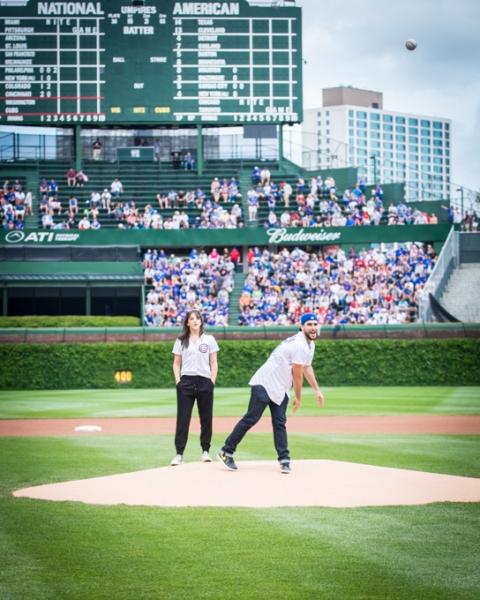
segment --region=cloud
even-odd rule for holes
[[[297,4],[303,7],[303,53],[307,62],[304,68],[304,102],[306,109],[321,105],[322,88],[346,85],[384,92],[384,108],[452,119],[452,179],[474,189],[480,189],[480,169],[476,157],[480,155],[480,60],[480,37],[477,32],[480,18],[480,4],[469,0],[408,0],[392,3],[381,0],[300,0]],[[410,38],[417,39],[418,47],[413,53],[405,49],[405,41]]]

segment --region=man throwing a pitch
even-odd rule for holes
[[[275,446],[278,456],[281,472],[287,474],[291,472],[286,427],[286,411],[289,401],[289,390],[293,384],[295,396],[293,403],[293,411],[296,412],[301,402],[303,375],[315,391],[317,404],[323,407],[324,399],[318,385],[311,365],[313,359],[315,346],[314,342],[318,335],[319,325],[316,315],[312,313],[302,314],[299,333],[283,341],[254,375],[250,381],[251,393],[248,411],[236,426],[216,456],[229,470],[237,470],[233,455],[244,436],[259,420],[268,406],[271,413]]]

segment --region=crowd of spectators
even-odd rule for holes
[[[117,177],[111,182],[110,189],[105,188],[101,194],[96,188],[91,193],[86,205],[81,207],[73,189],[70,193],[68,201],[62,204],[59,198],[59,185],[53,178],[49,181],[42,179],[39,190],[39,209],[42,216],[42,227],[57,229],[101,229],[100,216],[113,220],[120,229],[141,229],[232,228],[243,227],[241,203],[241,197],[237,180],[233,177],[220,181],[217,177],[212,181],[209,195],[199,188],[185,192],[181,190],[164,190],[157,194],[158,209],[150,203],[143,207],[137,207],[135,201],[125,199],[124,187]],[[67,187],[83,186],[89,177],[82,171],[77,173],[71,168],[66,175]],[[163,216],[162,210],[176,208],[171,216]],[[64,215],[63,219],[55,224],[54,215]],[[189,213],[191,208],[196,208],[196,217]]]
[[[33,200],[33,195],[32,190],[24,191],[22,186],[17,178],[13,183],[9,180],[5,180],[3,185],[0,189],[0,222],[3,229],[24,229],[25,225],[25,217],[33,214],[32,206]]]
[[[172,159],[172,165],[174,169],[179,169],[183,167],[186,170],[191,170],[195,169],[195,160],[193,156],[189,151],[182,157],[180,152],[176,151],[171,153]],[[154,146],[155,150],[155,154],[156,160],[160,159],[162,143],[157,139]]]
[[[243,227],[242,210],[240,205],[241,197],[237,180],[233,176],[229,181],[226,177],[221,181],[216,176],[211,183],[209,195],[200,187],[186,191],[179,189],[164,190],[157,194],[159,210],[170,208],[185,209],[181,211],[175,211],[172,217],[162,218],[158,211],[149,206],[150,213],[157,216],[153,228],[175,229],[182,228],[200,228],[204,229],[231,228]],[[196,209],[201,211],[200,215],[194,216],[189,216],[189,209]]]
[[[98,219],[99,211],[101,207],[105,208],[105,195],[109,190],[105,190],[101,197],[95,189],[90,195],[85,207],[81,208],[74,190],[69,191],[69,198],[67,202],[60,199],[58,182],[53,178],[48,181],[44,177],[39,184],[39,209],[43,229],[100,229],[101,225]],[[76,172],[71,167],[66,174],[67,188],[83,187],[90,180],[83,170]],[[54,215],[62,216],[62,220],[55,222]],[[114,186],[112,181],[112,191]]]
[[[198,251],[193,249],[188,256],[178,257],[173,254],[169,256],[162,250],[148,249],[143,256],[144,281],[149,290],[146,298],[145,311],[145,327],[164,327],[177,326],[183,323],[187,311],[194,309],[201,313],[206,326],[224,326],[228,324],[229,294],[233,291],[235,267],[240,258],[240,254],[235,248],[230,251],[226,248],[220,254],[215,247],[207,254],[204,250]]]
[[[420,294],[436,263],[436,255],[432,246],[422,247],[410,243],[407,247],[383,251],[379,249],[363,250],[357,253],[353,248],[347,254],[341,248],[333,248],[325,253],[308,253],[296,247],[291,251],[285,248],[273,256],[268,249],[251,248],[248,255],[249,269],[240,300],[239,324],[247,326],[270,325],[296,325],[302,313],[311,312],[317,314],[320,322],[326,324],[402,324],[416,321]]]
[[[207,193],[200,187],[188,190],[178,189],[163,190],[157,194],[156,201],[140,207],[132,200],[127,200],[122,183],[116,177],[102,193],[94,188],[83,207],[75,195],[75,188],[84,186],[90,180],[83,170],[76,172],[71,167],[65,175],[70,198],[60,200],[58,183],[53,179],[42,179],[39,188],[39,208],[43,229],[100,229],[103,216],[121,229],[196,229],[239,228],[244,226],[241,202],[242,198],[236,178],[213,178]],[[335,181],[330,175],[323,181],[322,176],[310,177],[308,183],[298,176],[295,191],[288,181],[275,183],[268,168],[255,167],[252,173],[252,185],[247,194],[248,221],[256,221],[259,207],[268,207],[268,217],[262,221],[262,227],[326,227],[434,224],[439,223],[437,215],[406,205],[403,201],[384,206],[384,193],[380,184],[375,187],[370,198],[366,199],[366,181],[360,177],[355,188],[348,188],[339,199]],[[12,184],[6,180],[0,193],[0,216],[3,228],[23,229],[25,216],[32,215],[33,191],[24,192],[18,179]],[[474,211],[462,211],[457,207],[448,208],[450,222],[460,225],[466,231],[478,231],[478,217]],[[62,220],[53,219],[61,214]]]
[[[459,207],[450,206],[448,207],[444,207],[448,212],[448,216],[449,222],[454,224],[460,226],[461,230],[465,231],[478,232],[478,221],[479,219],[476,211],[472,210],[469,211],[467,210],[463,212]]]
[[[339,199],[335,180],[329,175],[324,181],[322,177],[310,177],[308,183],[302,178],[298,176],[295,191],[286,180],[277,184],[272,180],[270,171],[266,168],[260,169],[256,166],[252,173],[252,185],[247,194],[250,221],[256,221],[259,207],[267,207],[269,216],[261,223],[264,228],[279,227],[323,227],[368,226],[384,224],[393,225],[438,224],[438,217],[433,213],[429,214],[417,208],[407,207],[403,201],[398,204],[391,203],[387,209],[384,205],[384,192],[380,183],[374,187],[370,198],[366,199],[366,181],[362,176],[355,187],[346,189]]]

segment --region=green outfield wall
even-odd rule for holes
[[[0,231],[0,256],[0,260],[8,260],[9,248],[21,246],[49,246],[62,245],[85,246],[127,246],[187,248],[199,246],[223,246],[279,245],[294,246],[339,244],[343,245],[402,242],[443,242],[450,232],[451,224],[430,225],[323,228],[242,228],[232,230],[215,229],[211,230],[198,229],[176,230],[88,230],[84,231],[74,230],[68,231],[56,230]]]
[[[173,342],[162,343],[72,344],[45,345],[41,344],[25,345],[16,344],[0,346],[0,388],[4,390],[27,389],[103,389],[126,387],[141,389],[152,388],[173,388],[172,355]],[[326,386],[446,386],[480,386],[480,341],[468,339],[456,340],[362,340],[318,341],[313,365],[319,385]],[[220,341],[218,387],[245,387],[257,368],[268,358],[279,341]],[[129,383],[119,383],[118,373],[130,373],[123,379]]]

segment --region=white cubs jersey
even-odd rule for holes
[[[288,338],[281,343],[273,352],[267,361],[253,376],[248,385],[262,385],[267,391],[269,398],[275,403],[279,405],[284,401],[285,394],[289,395],[289,390],[292,386],[293,382],[293,377],[292,364],[311,365],[314,355],[315,345],[313,341],[308,342],[303,332],[301,331],[294,336]]]
[[[220,351],[218,345],[214,337],[204,333],[195,343],[189,342],[188,348],[183,348],[179,339],[177,339],[172,352],[177,355],[181,355],[181,375],[202,376],[207,378],[211,377],[209,354]]]

